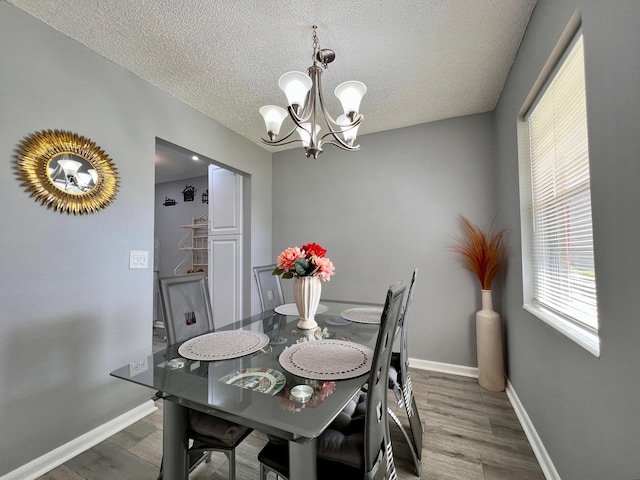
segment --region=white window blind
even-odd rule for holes
[[[596,285],[594,262],[591,205],[586,103],[583,42],[582,34],[578,33],[540,95],[525,117],[527,123],[530,150],[532,234],[530,245],[533,303],[592,332],[598,332]]]

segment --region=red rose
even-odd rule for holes
[[[326,249],[319,245],[315,243],[311,243],[302,246],[302,249],[305,253],[307,257],[313,256],[314,255],[320,258],[324,257],[326,253]]]

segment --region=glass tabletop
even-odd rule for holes
[[[363,303],[326,300],[320,302],[328,306],[330,310],[315,316],[318,327],[315,331],[301,330],[296,327],[299,317],[283,315],[270,311],[252,316],[218,330],[245,330],[264,333],[269,337],[269,344],[255,353],[232,359],[213,361],[189,360],[178,354],[179,344],[148,356],[145,362],[130,363],[111,372],[112,376],[154,389],[177,403],[225,418],[289,440],[317,437],[322,432],[367,380],[367,374],[344,380],[328,381],[312,380],[291,374],[281,366],[278,359],[284,349],[298,343],[326,338],[358,343],[374,349],[379,325],[348,322],[339,316],[347,308],[363,307]],[[312,388],[293,389],[301,384]],[[302,397],[295,394],[301,390],[305,392]]]

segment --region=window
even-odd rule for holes
[[[535,96],[519,122],[520,166],[522,201],[524,308],[531,312],[594,354],[599,356],[598,320],[592,225],[583,42],[582,32],[578,31]]]

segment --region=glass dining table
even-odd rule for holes
[[[281,354],[287,349],[297,350],[304,342],[331,340],[337,344],[348,342],[355,347],[374,349],[379,325],[366,319],[362,322],[346,320],[341,314],[345,312],[364,311],[369,314],[381,305],[322,299],[319,310],[326,310],[315,316],[319,328],[313,330],[301,330],[297,328],[298,316],[284,309],[285,315],[272,310],[248,317],[215,332],[239,330],[267,335],[268,343],[253,353],[233,358],[211,361],[188,359],[179,353],[180,345],[172,346],[148,356],[145,361],[128,364],[111,372],[111,376],[153,389],[163,398],[163,464],[164,478],[175,480],[186,480],[188,476],[188,410],[193,409],[235,422],[288,441],[290,457],[290,480],[316,480],[316,440],[367,380],[367,371],[356,371],[359,376],[329,380],[310,377],[287,366],[295,375],[281,365]]]

